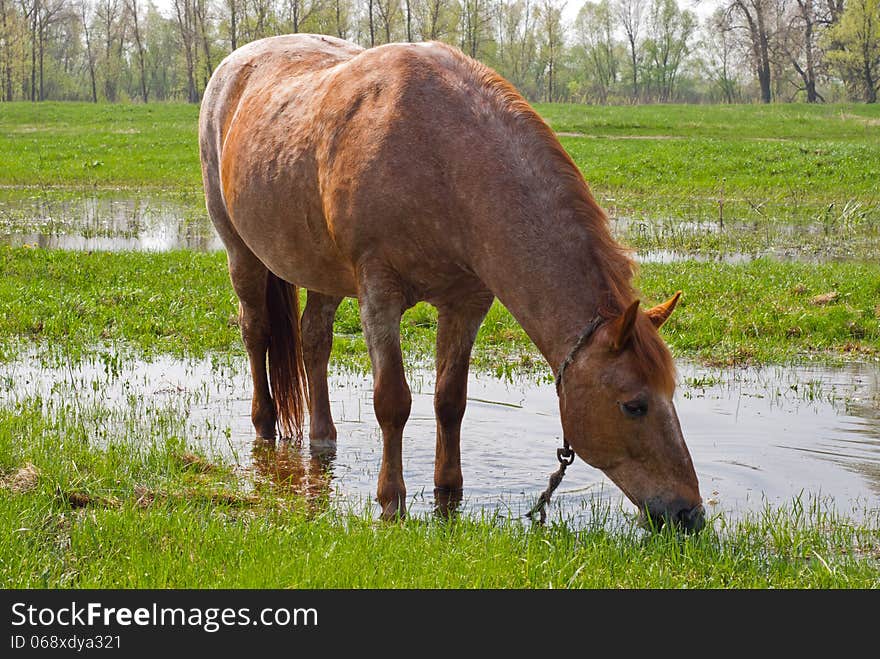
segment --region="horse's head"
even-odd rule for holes
[[[680,427],[673,401],[675,378],[671,354],[657,332],[672,312],[681,292],[668,301],[645,312],[641,311],[637,300],[620,315],[603,323],[566,368],[560,387],[561,416],[565,436],[578,456],[603,472],[644,512],[659,526],[665,521],[671,521],[687,530],[698,531],[705,522],[696,473]]]

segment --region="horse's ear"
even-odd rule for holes
[[[650,309],[646,313],[651,320],[654,326],[658,329],[665,323],[675,308],[682,293],[679,289],[672,298]]]
[[[627,308],[625,312],[615,319],[611,328],[612,344],[612,350],[618,351],[625,347],[632,335],[639,309],[640,301],[636,300]]]

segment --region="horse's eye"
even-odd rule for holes
[[[630,401],[620,403],[621,411],[627,416],[631,418],[638,418],[644,416],[647,412],[647,401],[637,399]]]

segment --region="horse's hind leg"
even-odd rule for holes
[[[307,297],[307,303],[301,318],[304,363],[308,382],[310,410],[310,421],[309,438],[313,441],[335,441],[337,435],[330,408],[327,378],[327,371],[332,345],[335,314],[342,298],[324,295],[310,290]]]
[[[435,485],[435,498],[440,509],[446,509],[460,498],[463,481],[460,458],[460,431],[466,405],[468,373],[471,351],[479,328],[494,298],[490,293],[480,293],[454,305],[439,307],[436,355],[437,369],[434,403],[437,425],[434,481]]]
[[[269,271],[251,252],[242,250],[228,250],[228,261],[230,276],[234,289],[239,299],[241,335],[248,355],[253,385],[253,392],[251,417],[258,438],[275,438],[276,419],[275,406],[271,396],[267,370],[267,353],[270,341],[270,323],[267,299],[267,291]]]
[[[359,272],[359,305],[364,334],[371,360],[374,384],[374,409],[383,437],[383,452],[376,498],[382,507],[382,519],[390,519],[406,516],[406,492],[402,468],[402,443],[403,431],[411,410],[411,393],[405,378],[400,343],[400,322],[402,314],[408,305],[399,283],[394,276],[381,268],[370,270],[360,267]]]

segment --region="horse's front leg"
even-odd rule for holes
[[[337,434],[330,407],[327,377],[328,363],[332,347],[335,314],[342,298],[324,295],[310,290],[307,297],[307,302],[301,321],[304,363],[309,387],[310,418],[309,437],[312,442],[332,442],[336,440]]]
[[[383,451],[377,491],[377,498],[382,508],[382,519],[403,518],[406,513],[406,492],[402,468],[402,443],[403,431],[411,410],[411,393],[405,378],[400,343],[400,322],[402,314],[407,306],[402,289],[393,276],[380,269],[371,271],[361,268],[358,300],[363,329],[371,361],[374,384],[374,410],[383,436]]]
[[[460,458],[460,429],[466,406],[468,373],[471,352],[479,327],[493,301],[493,296],[487,292],[472,296],[453,305],[439,307],[438,328],[436,353],[437,369],[434,403],[437,424],[434,480],[435,486],[435,498],[440,508],[444,509],[460,500],[463,481]]]

